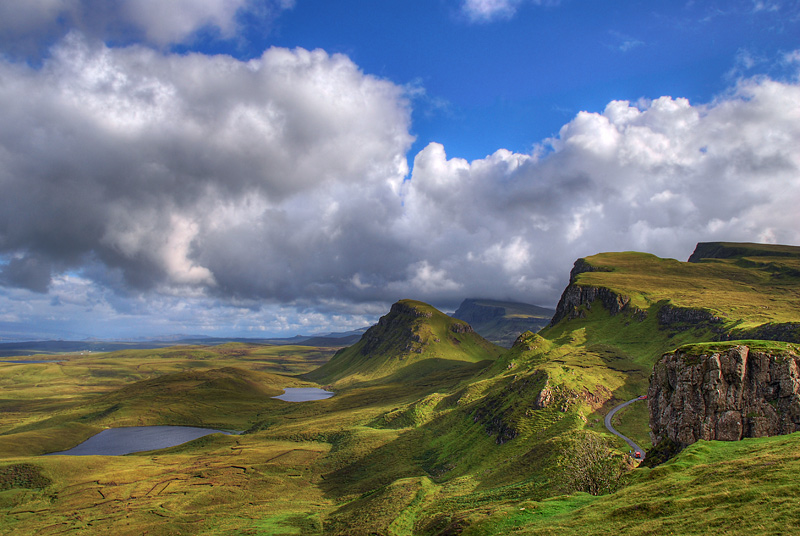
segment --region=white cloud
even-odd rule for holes
[[[409,105],[404,88],[361,72],[347,57],[318,51],[271,49],[249,63],[222,56],[164,54],[142,47],[110,48],[74,32],[60,42],[39,69],[0,59],[0,305],[22,321],[44,317],[86,323],[99,310],[106,328],[116,321],[164,332],[217,332],[224,324],[242,332],[301,331],[327,317],[331,330],[346,329],[385,312],[386,303],[408,296],[452,308],[464,297],[483,296],[555,304],[575,258],[609,250],[640,250],[685,259],[697,241],[736,240],[800,243],[800,84],[761,77],[744,79],[709,104],[694,104],[681,98],[610,102],[602,112],[580,112],[553,137],[524,154],[501,149],[480,160],[448,159],[445,146],[433,142],[416,154],[410,178],[406,158],[411,145]]]
[[[644,42],[634,37],[615,31],[610,31],[609,34],[613,38],[615,43],[612,48],[620,51],[621,52],[626,52],[645,45]]]
[[[463,13],[473,22],[487,22],[499,19],[506,19],[514,16],[519,6],[527,1],[537,5],[545,4],[550,5],[558,4],[560,0],[463,0],[462,7]]]
[[[515,237],[523,237],[530,257],[523,263],[529,275],[560,274],[546,291],[541,282],[536,289],[540,301],[552,303],[564,286],[569,266],[577,257],[602,251],[639,249],[670,257],[686,258],[696,242],[712,240],[773,241],[800,244],[800,216],[794,208],[800,197],[800,86],[763,78],[747,79],[709,105],[692,105],[685,99],[667,97],[636,103],[614,101],[601,113],[582,112],[560,130],[559,137],[546,141],[546,147],[527,155],[499,151],[489,158],[469,163],[459,159],[448,160],[441,145],[431,144],[416,157],[413,175],[405,194],[405,234],[425,236],[420,253],[433,270],[458,265],[465,295],[519,296],[526,291],[523,282],[501,275],[494,260]]]
[[[294,0],[167,0],[117,0],[110,2],[103,0],[25,0],[0,2],[0,42],[8,53],[25,56],[42,54],[42,43],[48,44],[58,40],[72,28],[80,30],[83,34],[103,40],[126,42],[134,40],[163,48],[173,44],[193,41],[199,31],[205,30],[221,39],[233,39],[238,27],[237,17],[245,14],[262,22],[262,28],[267,27],[270,21],[283,10],[293,8]]]
[[[348,258],[335,259],[345,248],[336,249],[337,243],[363,238],[356,248],[376,242],[385,248],[379,223],[402,209],[397,193],[408,171],[405,155],[413,139],[409,133],[409,110],[400,87],[362,73],[348,58],[319,51],[270,49],[260,58],[245,63],[226,56],[165,55],[140,47],[111,49],[72,33],[38,70],[10,63],[0,63],[0,77],[10,82],[0,87],[0,142],[3,214],[0,218],[0,248],[17,259],[5,278],[42,291],[50,274],[81,265],[87,256],[97,257],[107,268],[121,271],[124,282],[137,288],[209,287],[225,293],[262,296],[313,292],[293,288],[297,279],[312,285],[339,264],[338,277],[352,278]],[[28,268],[40,265],[36,280],[17,277],[25,263]]]

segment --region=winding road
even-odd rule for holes
[[[634,454],[639,451],[640,456],[634,456],[634,458],[640,461],[645,459],[645,451],[632,440],[619,432],[613,427],[611,422],[612,418],[617,411],[633,403],[641,400],[644,401],[645,399],[638,397],[623,403],[615,407],[605,416],[604,423],[606,428],[613,434],[621,438],[627,442]]]

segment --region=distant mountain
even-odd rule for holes
[[[81,340],[45,340],[0,342],[0,357],[16,357],[37,354],[56,354],[86,352],[107,352],[130,349],[154,349],[172,346],[212,346],[234,342],[280,346],[292,345],[322,347],[342,347],[356,343],[367,328],[345,332],[330,333],[323,335],[299,335],[289,338],[257,338],[211,337],[203,335],[172,335],[124,340],[85,339]]]
[[[502,350],[480,336],[465,322],[448,316],[428,304],[411,300],[401,300],[393,305],[389,313],[381,318],[377,324],[368,329],[357,343],[352,346],[341,350],[326,364],[305,376],[309,380],[325,384],[338,383],[342,385],[374,380],[405,379],[420,377],[446,369],[497,359]]]
[[[796,246],[786,245],[751,243],[713,242],[701,243],[697,244],[695,250],[689,258],[688,262],[696,263],[701,262],[705,259],[741,259],[753,257],[794,258],[800,258],[800,249]]]
[[[518,336],[525,331],[537,332],[548,324],[556,310],[523,303],[481,299],[465,299],[452,316],[468,322],[476,332],[491,342],[507,348],[511,347]]]

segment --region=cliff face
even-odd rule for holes
[[[579,307],[583,305],[590,308],[593,302],[599,300],[611,314],[617,314],[629,306],[630,298],[604,287],[580,285],[576,283],[578,275],[588,272],[602,271],[607,272],[612,270],[606,268],[593,266],[582,258],[576,261],[570,273],[570,283],[563,292],[556,309],[556,311],[549,324],[553,327],[565,318],[571,319],[580,316]],[[643,318],[646,312],[637,309],[633,311]]]
[[[786,350],[752,350],[750,346],[740,345],[716,352],[698,353],[689,348],[664,355],[654,368],[648,394],[651,434],[654,446],[667,439],[682,447],[700,440],[724,440],[733,441],[748,437],[761,437],[791,433],[800,430],[800,358],[789,345]]]

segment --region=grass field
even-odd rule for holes
[[[235,343],[59,356],[59,363],[0,365],[0,534],[291,534],[310,535],[669,534],[785,534],[800,530],[799,487],[794,476],[800,468],[800,434],[730,443],[697,443],[658,468],[635,468],[622,455],[629,447],[605,431],[602,418],[614,405],[646,393],[653,364],[666,351],[702,352],[727,347],[707,325],[661,325],[657,313],[662,306],[701,307],[721,317],[728,327],[798,320],[797,283],[790,249],[785,256],[732,257],[690,264],[633,253],[597,255],[587,261],[612,271],[581,273],[577,283],[599,285],[628,296],[639,309],[612,314],[597,302],[538,334],[526,332],[509,351],[488,343],[465,326],[423,303],[406,300],[357,344],[345,350]],[[118,457],[37,456],[67,449],[107,427],[156,424],[189,425],[243,431],[243,435],[212,435],[169,449]],[[589,444],[602,466],[619,471],[600,497],[580,492],[577,478]],[[637,402],[617,414],[614,425],[643,446],[649,446],[647,404]],[[311,403],[288,403],[271,398],[287,387],[321,385],[335,389],[335,397]],[[752,340],[753,347],[796,353],[797,344]]]
[[[691,535],[723,534],[728,535],[779,535],[800,533],[800,484],[795,477],[800,468],[800,433],[787,436],[743,440],[738,442],[699,442],[689,447],[674,459],[654,469],[642,468],[630,473],[628,485],[614,494],[597,497],[582,494],[539,501],[524,501],[507,506],[488,519],[466,531],[465,535],[511,534],[538,535]]]
[[[675,306],[707,310],[722,318],[728,328],[750,328],[766,323],[797,322],[800,297],[800,257],[750,257],[723,259],[713,259],[698,263],[681,262],[673,259],[664,259],[645,253],[627,252],[601,254],[585,258],[590,265],[607,271],[586,272],[579,275],[578,283],[582,285],[606,287],[631,298],[631,305],[646,310],[661,302],[668,301]]]
[[[549,357],[538,349],[518,348],[506,361],[431,358],[405,367],[405,372],[339,389],[333,398],[313,403],[292,404],[270,398],[287,386],[312,385],[300,376],[332,353],[313,348],[253,347],[238,344],[215,347],[188,347],[63,357],[61,363],[0,365],[0,384],[5,388],[0,421],[0,472],[27,474],[21,468],[33,467],[47,484],[40,488],[31,477],[0,492],[1,534],[119,533],[192,534],[367,534],[376,530],[392,534],[411,534],[477,522],[497,505],[531,494],[543,499],[559,489],[549,469],[569,431],[585,426],[584,415],[600,407],[603,401],[572,397],[589,393],[582,388],[601,382],[624,385],[623,373],[604,368],[602,359],[591,364],[572,350]],[[175,448],[120,457],[36,457],[31,455],[67,449],[108,426],[179,424],[246,430],[246,435],[208,436]],[[547,383],[557,407],[533,411],[530,402]],[[531,334],[531,344],[545,342]]]

